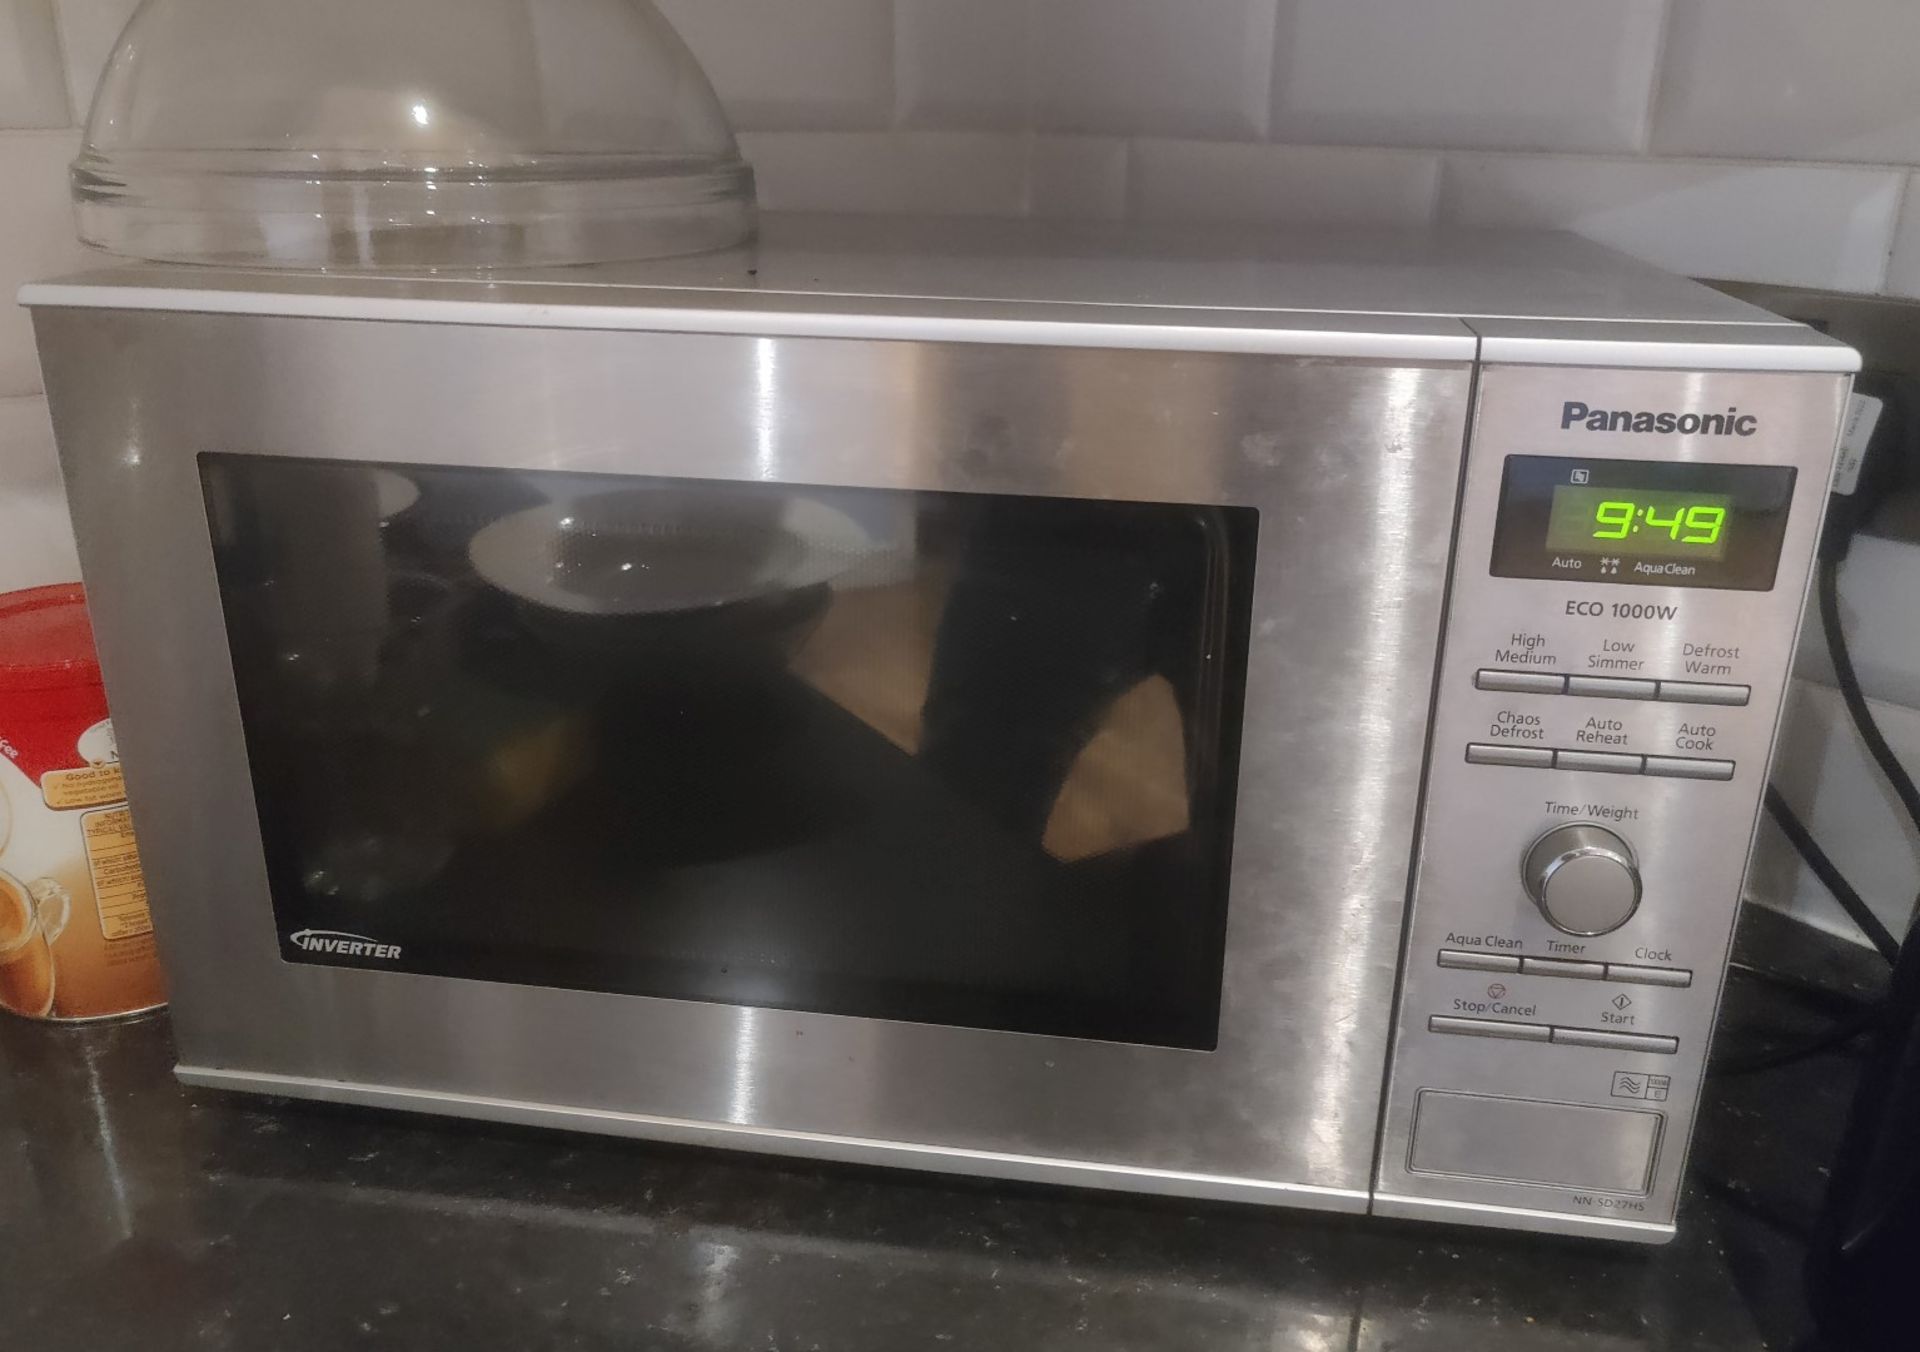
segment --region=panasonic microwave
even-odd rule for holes
[[[1855,353],[1803,327],[1571,238],[1522,232],[1400,238],[772,216],[755,245],[699,258],[543,272],[379,277],[126,265],[28,288],[173,1005],[182,1079],[202,1085],[921,1169],[1652,1241],[1669,1236]]]

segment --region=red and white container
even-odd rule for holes
[[[37,1020],[72,1021],[109,1017],[158,1008],[166,998],[118,758],[81,586],[64,584],[0,595],[0,1009]]]

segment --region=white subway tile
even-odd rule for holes
[[[893,53],[891,0],[657,0],[658,6],[697,56],[738,128],[786,130],[881,127],[891,121]]]
[[[77,131],[0,131],[0,398],[38,392],[41,384],[27,312],[12,303],[19,286],[35,278],[84,266],[99,257],[76,242],[66,171],[80,144]]]
[[[79,567],[44,397],[0,398],[0,593],[47,584],[80,580]]]
[[[1665,10],[1662,0],[1337,0],[1282,0],[1274,59],[1273,139],[1383,145],[1560,150],[1632,150],[1642,147]]]
[[[771,210],[809,210],[891,214],[944,214],[1017,216],[1025,212],[1029,137],[967,132],[760,132],[741,135],[742,151],[755,167],[761,206]]]
[[[141,0],[54,0],[65,62],[67,85],[75,124],[84,123],[99,76],[111,54],[118,36]]]
[[[77,550],[64,493],[57,486],[14,495],[0,505],[0,593],[81,580]]]
[[[1126,213],[1129,146],[1123,139],[1076,136],[1035,136],[1030,139],[1028,211],[1034,217],[1112,220],[1122,219]]]
[[[45,128],[66,126],[70,120],[51,0],[0,0],[0,128]]]
[[[905,125],[962,129],[1021,129],[1030,123],[1031,7],[1027,0],[895,0],[895,77],[900,119]]]
[[[1031,0],[1031,93],[1036,127],[1045,130],[1226,138],[1259,138],[1267,125],[1276,0]]]
[[[1675,0],[1653,133],[1654,149],[1664,152],[1802,159],[1920,162],[1920,4],[1907,0]]]
[[[1589,157],[1461,155],[1448,158],[1440,214],[1448,222],[1480,226],[1548,226],[1568,229],[1656,264],[1693,275],[1861,291],[1878,290],[1884,273],[1904,176],[1898,171],[1809,166],[1766,166],[1728,162],[1670,162]]]
[[[60,487],[61,479],[46,397],[40,394],[0,398],[0,500],[17,493]]]
[[[1439,155],[1413,151],[1215,143],[1148,139],[1135,142],[1129,175],[1132,214],[1150,220],[1269,222],[1281,225],[1346,225],[1417,227],[1430,222],[1439,181]]]
[[[1920,298],[1920,174],[1910,174],[1905,194],[1885,288],[1890,293],[1902,296]]]

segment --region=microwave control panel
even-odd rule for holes
[[[1647,1239],[1669,1236],[1821,518],[1849,378],[1827,374],[1492,366],[1483,369],[1470,436],[1376,1182],[1376,1211]]]

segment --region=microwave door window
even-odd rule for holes
[[[1257,516],[1249,508],[729,483],[205,454],[200,463],[277,924],[286,960],[1195,1048],[1215,1045]]]

